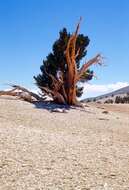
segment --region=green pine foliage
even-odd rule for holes
[[[128,94],[123,97],[119,96],[116,96],[115,101],[116,104],[122,103],[122,104],[126,103],[127,105],[129,102],[129,95]]]

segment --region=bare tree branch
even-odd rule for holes
[[[80,47],[77,51],[76,56],[75,54],[75,58],[77,58],[80,52]]]
[[[96,64],[102,65],[102,56],[99,54],[96,55],[96,56],[84,64],[78,72],[77,78],[77,82],[79,80],[84,73],[85,72],[86,72],[91,65]]]

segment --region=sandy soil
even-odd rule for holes
[[[94,105],[98,108],[105,109],[110,111],[117,112],[125,114],[128,114],[129,116],[129,104],[104,104],[92,103],[89,105]]]
[[[0,99],[0,190],[129,190],[129,116],[125,109],[129,110],[129,105],[121,108],[119,104],[121,112],[116,110],[116,106],[89,105],[89,107],[68,110],[68,113],[52,113],[46,108],[48,107],[37,106],[17,100],[8,100]],[[107,114],[102,112],[108,110]]]

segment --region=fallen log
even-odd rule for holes
[[[31,91],[30,91],[24,87],[17,85],[10,85],[13,89],[6,91],[2,90],[4,91],[0,91],[0,96],[6,95],[9,96],[13,96],[17,97],[22,100],[32,103],[36,101],[43,101],[47,98],[45,97],[44,97],[35,93]]]

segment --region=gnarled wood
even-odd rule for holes
[[[99,54],[96,55],[96,56],[84,64],[78,72],[76,81],[79,81],[81,77],[84,73],[85,72],[87,71],[90,66],[94,64],[98,64],[102,65],[102,56]]]

